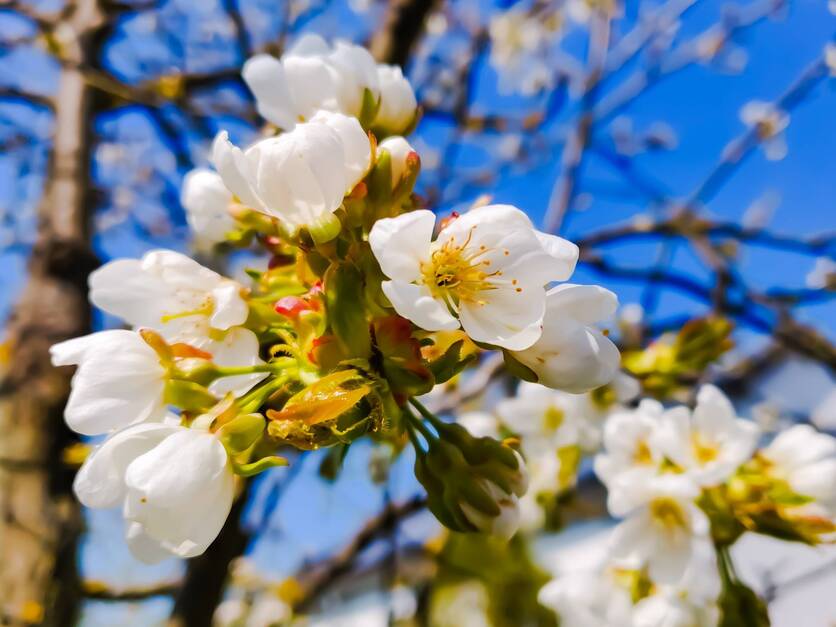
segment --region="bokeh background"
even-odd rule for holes
[[[20,396],[41,396],[48,368],[13,347],[46,345],[57,336],[119,324],[82,304],[84,275],[96,263],[161,247],[189,251],[189,237],[179,197],[182,178],[191,168],[204,165],[215,132],[226,128],[238,145],[257,138],[261,124],[238,70],[255,52],[279,53],[305,32],[368,44],[379,59],[403,65],[425,112],[410,141],[423,159],[417,191],[439,213],[465,209],[482,196],[523,208],[536,222],[579,243],[583,253],[573,282],[599,282],[619,294],[621,322],[639,331],[643,343],[704,314],[715,313],[733,320],[735,345],[713,373],[735,397],[743,414],[767,423],[810,420],[824,430],[836,431],[836,301],[836,243],[836,19],[824,0],[643,0],[437,1],[313,0],[0,0],[0,318],[6,380],[0,392],[0,572],[0,586],[30,578],[39,586],[55,575],[69,607],[79,606],[82,625],[156,625],[187,612],[197,602],[212,612],[220,600],[256,597],[306,573],[325,573],[308,606],[312,625],[387,625],[422,615],[437,567],[419,555],[440,529],[412,498],[421,498],[408,455],[396,462],[383,483],[375,481],[382,462],[368,443],[352,446],[336,481],[319,476],[324,452],[307,453],[257,478],[219,548],[191,567],[174,560],[150,568],[133,560],[123,544],[119,512],[65,513],[72,460],[49,394],[52,422],[38,421],[33,437],[15,438],[27,413],[15,410]],[[785,552],[763,540],[740,546],[743,574],[769,600],[774,625],[836,625],[836,553],[795,548]],[[588,560],[608,523],[593,506],[581,522],[537,540],[534,558],[547,571],[562,561]],[[40,550],[57,554],[57,575],[20,566],[12,486],[27,486],[24,494],[49,540]],[[430,624],[484,625],[480,597],[463,588],[457,606],[437,614]],[[239,251],[222,262],[232,275],[264,262]],[[19,462],[27,447],[47,470]],[[592,482],[580,482],[590,501],[601,500]],[[29,607],[32,623],[50,608]],[[469,402],[472,409],[490,403],[490,395]]]

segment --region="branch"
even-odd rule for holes
[[[172,596],[181,588],[182,581],[163,582],[150,585],[130,588],[113,588],[101,581],[87,580],[82,583],[82,591],[86,599],[99,601],[122,602],[131,602],[140,601],[159,596]]]
[[[294,608],[299,611],[305,611],[333,583],[343,575],[349,572],[355,560],[361,552],[376,540],[387,535],[394,526],[401,521],[422,510],[426,504],[425,496],[416,496],[401,504],[390,503],[384,510],[368,521],[345,547],[334,555],[318,563],[303,566],[295,578],[303,591]]]
[[[384,23],[372,40],[370,46],[373,56],[380,61],[405,67],[412,51],[423,31],[425,21],[435,5],[435,0],[390,0],[384,19]]]

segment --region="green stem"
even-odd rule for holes
[[[417,454],[424,453],[424,449],[421,444],[411,422],[408,418],[406,421],[406,430],[409,438]]]
[[[718,562],[718,566],[721,578],[725,588],[738,582],[736,571],[729,550],[729,546],[717,546]]]
[[[407,419],[407,423],[418,429],[427,441],[428,444],[434,440],[436,436],[431,432],[427,426],[410,411],[405,407],[403,412]]]
[[[250,413],[256,411],[271,394],[283,387],[291,377],[288,373],[283,376],[279,376],[274,379],[266,381],[264,384],[255,388],[239,399],[239,403],[242,413]]]
[[[445,424],[443,421],[430,411],[421,403],[416,398],[412,397],[408,400],[419,412],[423,417],[429,421],[432,425],[438,429],[440,428],[444,428]]]

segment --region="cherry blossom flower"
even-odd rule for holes
[[[242,296],[243,288],[239,283],[220,275],[182,254],[166,250],[156,250],[145,254],[142,259],[122,259],[110,262],[92,273],[89,279],[91,302],[102,310],[120,317],[135,327],[146,327],[156,329],[168,340],[182,340],[191,337],[207,337],[210,330],[223,331],[244,323],[249,313],[247,304]]]
[[[759,436],[759,429],[754,422],[738,418],[733,406],[723,393],[712,384],[700,387],[695,408],[692,413],[687,407],[681,406],[669,410],[663,415],[657,435],[657,442],[665,456],[689,474],[699,485],[706,486],[716,485],[724,481],[752,456]]]
[[[685,475],[666,474],[644,481],[634,481],[628,485],[621,484],[622,496],[617,502],[609,501],[610,510],[613,515],[626,517],[613,532],[610,554],[615,564],[634,569],[647,567],[650,578],[655,582],[674,585],[682,581],[689,568],[710,543],[708,518],[694,502],[701,490]]]
[[[815,499],[817,503],[827,509],[831,515],[836,515],[836,438],[817,431],[809,425],[796,425],[782,432],[765,448],[758,452],[758,456],[767,463],[767,473],[774,478],[787,482],[792,490],[800,495]]]
[[[233,145],[224,131],[218,134],[213,145],[213,161],[227,188],[245,205],[254,210],[279,219],[292,233],[305,226],[316,240],[327,241],[339,232],[340,224],[334,213],[341,205],[344,198],[366,174],[371,165],[371,146],[368,137],[356,119],[322,111],[309,122],[297,125],[293,131],[260,141],[244,151]]]
[[[110,508],[122,505],[126,524],[126,539],[133,554],[142,561],[155,562],[170,556],[192,557],[203,553],[219,533],[231,508],[234,490],[234,479],[231,464],[224,446],[212,433],[198,428],[189,429],[173,423],[177,418],[165,422],[134,425],[114,434],[90,455],[76,476],[74,489],[81,503],[90,508]]]
[[[518,351],[531,346],[540,336],[546,305],[545,285],[552,281],[568,279],[574,269],[578,252],[576,245],[557,237],[536,231],[527,216],[520,210],[507,205],[492,205],[474,209],[447,224],[432,242],[435,215],[431,211],[420,210],[376,222],[370,233],[369,242],[384,274],[391,279],[383,282],[382,287],[396,311],[423,329],[434,331],[461,328],[474,340]]]

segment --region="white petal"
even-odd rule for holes
[[[165,382],[165,371],[155,353],[138,334],[130,331],[116,330],[101,332],[95,340],[91,340],[87,351],[83,352],[78,369],[72,380],[72,388],[65,411],[65,419],[72,430],[85,435],[97,435],[144,421],[161,421],[167,412],[162,398]],[[69,351],[58,346],[57,351],[60,357],[66,358]]]
[[[422,329],[430,331],[453,330],[459,328],[459,322],[449,312],[442,303],[435,300],[426,287],[398,281],[384,281],[381,286],[384,293],[390,301],[398,314],[410,320]]]
[[[189,503],[208,488],[228,470],[228,459],[225,449],[215,436],[207,432],[194,429],[182,429],[165,439],[157,446],[131,463],[126,472],[126,483],[130,489],[145,497],[147,502],[156,506],[188,509]]]
[[[344,153],[343,158],[346,182],[343,194],[350,192],[366,175],[371,165],[371,144],[368,136],[356,118],[326,111],[320,111],[312,118],[311,122],[324,124],[336,132],[342,143]]]
[[[184,179],[181,200],[185,210],[188,223],[194,234],[197,245],[202,248],[207,248],[226,240],[226,234],[235,228],[236,223],[228,210],[233,196],[225,186],[221,177],[216,172],[206,169],[196,169],[189,172]]]
[[[618,305],[618,298],[613,292],[596,285],[563,284],[550,289],[547,293],[547,322],[554,315],[556,325],[560,317],[569,317],[585,324],[593,324],[609,318],[615,313]]]
[[[227,131],[220,131],[214,140],[212,150],[212,162],[228,189],[234,194],[246,205],[255,210],[264,210],[263,204],[253,189],[254,174],[251,170],[251,166],[247,158],[241,150],[230,142]]]
[[[242,75],[245,82],[255,96],[258,112],[267,120],[286,130],[292,129],[297,121],[297,114],[294,101],[288,85],[284,69],[280,61],[267,54],[259,54],[249,59],[243,66]]]
[[[397,185],[404,176],[407,169],[407,159],[411,153],[415,153],[414,149],[402,136],[393,136],[386,139],[379,144],[377,148],[378,159],[382,152],[386,152],[390,155],[391,171],[391,179],[393,188]]]
[[[88,281],[89,285],[89,299],[97,307],[106,312],[120,317],[130,324],[136,326],[158,327],[161,321],[159,305],[168,298],[169,290],[157,279],[142,271],[142,261],[133,259],[121,259],[107,263],[90,274]]]
[[[219,366],[245,366],[260,365],[265,362],[259,357],[259,344],[257,336],[249,329],[239,327],[231,329],[219,340],[209,340],[196,344],[197,348],[211,353],[213,362]],[[265,373],[254,373],[256,374],[225,377],[214,381],[209,387],[210,392],[220,397],[232,391],[237,397],[243,394],[269,375]]]
[[[225,330],[244,323],[249,315],[249,309],[247,303],[241,296],[241,285],[232,281],[225,281],[212,291],[214,302],[213,312],[210,318],[210,325],[216,329]]]
[[[483,294],[485,304],[465,302],[460,303],[460,318],[463,328],[473,340],[496,345],[509,350],[522,350],[534,344],[542,333],[542,317],[545,310],[545,296],[543,290],[536,287],[532,293],[517,293],[513,288],[488,291]]]
[[[579,256],[579,250],[576,244],[557,236],[537,231],[536,235],[544,250],[552,260],[552,280],[557,281],[563,281],[568,280],[573,273]]]
[[[133,556],[145,564],[155,564],[165,559],[173,557],[172,553],[163,547],[162,543],[152,538],[146,534],[141,524],[134,522],[126,521],[125,538],[128,546]]]
[[[102,444],[91,452],[76,475],[73,484],[73,489],[79,500],[84,506],[92,508],[107,508],[119,505],[126,493],[124,478],[127,467],[137,457],[145,453],[179,428],[175,426],[156,423],[144,423],[129,427],[112,435]]]
[[[373,252],[384,274],[395,281],[410,282],[420,279],[421,273],[420,264],[428,260],[432,233],[435,223],[435,215],[429,210],[417,210],[392,218],[386,218],[376,221],[369,235],[369,242]]]

